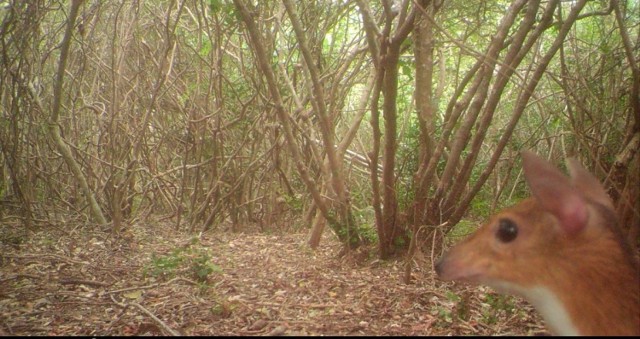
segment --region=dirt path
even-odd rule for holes
[[[267,335],[526,335],[546,334],[540,320],[528,305],[518,299],[500,296],[487,289],[444,284],[433,277],[430,260],[421,260],[413,273],[414,283],[405,286],[401,280],[403,265],[401,261],[380,262],[373,255],[363,251],[345,258],[337,258],[340,247],[331,235],[325,235],[320,250],[313,252],[305,244],[306,234],[285,235],[210,233],[198,239],[183,233],[178,234],[166,223],[150,223],[143,226],[137,225],[120,237],[114,238],[107,233],[80,227],[69,233],[54,229],[24,235],[9,225],[0,225],[0,334],[23,335]]]

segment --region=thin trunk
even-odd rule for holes
[[[506,14],[503,18],[498,29],[489,46],[486,53],[481,59],[483,63],[477,76],[479,85],[476,89],[467,93],[470,99],[473,98],[469,107],[466,112],[462,125],[457,131],[451,147],[451,153],[445,166],[442,176],[435,193],[432,203],[432,211],[440,210],[442,205],[444,196],[453,180],[456,175],[456,171],[462,158],[462,153],[466,147],[471,136],[471,132],[475,124],[481,110],[484,105],[491,81],[498,59],[500,51],[502,50],[509,32],[520,10],[527,4],[527,0],[520,0],[512,3]],[[445,211],[445,215],[451,212]]]
[[[351,247],[356,247],[360,244],[360,240],[355,228],[349,204],[349,198],[343,176],[342,164],[336,152],[335,146],[335,135],[332,122],[325,104],[324,88],[320,80],[320,75],[312,56],[308,45],[304,30],[299,20],[296,8],[291,0],[283,0],[297,38],[313,88],[313,93],[311,102],[315,113],[319,119],[321,134],[323,139],[324,147],[328,160],[328,164],[333,192],[337,197],[338,220],[340,224],[335,226],[339,228],[338,233],[345,231],[348,239],[348,245]]]
[[[529,40],[527,45],[523,47],[525,39],[533,26],[535,22],[539,1],[530,1],[527,5],[527,11],[518,29],[511,40],[507,53],[504,59],[500,64],[495,81],[485,105],[482,116],[471,144],[471,148],[458,175],[456,176],[456,180],[448,195],[447,199],[444,205],[447,210],[454,207],[456,203],[460,198],[471,176],[473,167],[480,152],[481,147],[505,88],[517,68],[524,57],[534,44],[537,37]],[[549,4],[548,9],[548,20],[552,20],[553,6]],[[540,24],[541,27],[547,23],[544,20]]]
[[[451,223],[454,224],[460,220],[468,208],[472,200],[486,181],[502,153],[512,135],[516,125],[523,113],[539,81],[546,70],[549,63],[559,49],[576,20],[580,12],[586,3],[586,0],[581,0],[574,5],[569,15],[562,24],[553,43],[547,52],[540,60],[531,78],[526,84],[520,93],[516,103],[512,117],[496,146],[491,158],[471,190],[466,194],[459,204],[457,208],[450,218]]]
[[[299,174],[305,185],[310,192],[318,209],[322,212],[324,218],[330,223],[337,224],[336,220],[331,216],[327,207],[317,187],[317,183],[312,180],[309,174],[302,157],[297,147],[290,120],[290,116],[285,110],[276,79],[273,71],[267,57],[266,50],[263,44],[264,39],[261,35],[246,4],[241,0],[234,0],[234,5],[238,9],[240,16],[245,24],[253,45],[256,57],[256,61],[265,79],[275,107],[277,116],[284,131],[287,145],[295,163]]]
[[[415,87],[414,93],[416,104],[417,116],[420,132],[419,156],[418,161],[420,165],[415,175],[415,181],[420,181],[419,176],[423,174],[433,151],[434,117],[435,106],[433,100],[433,66],[434,44],[433,25],[425,16],[433,17],[437,9],[436,4],[431,0],[420,0],[417,14],[414,35],[414,53],[416,62]],[[404,282],[408,284],[410,280],[412,259],[417,248],[419,227],[425,224],[421,211],[426,208],[428,193],[425,186],[417,186],[415,190],[414,200],[412,208],[409,212],[410,217],[408,221],[412,228],[412,235],[405,265]]]
[[[63,85],[67,62],[75,23],[82,0],[72,0],[64,36],[61,45],[59,62],[54,82],[53,101],[48,129],[50,135],[54,141],[58,150],[73,174],[88,201],[92,217],[97,222],[103,225],[108,223],[102,212],[89,186],[80,166],[75,160],[69,147],[63,139],[61,135],[61,128],[58,122],[59,118],[63,93]],[[33,89],[31,89],[35,99],[37,99],[37,95]],[[37,100],[41,109],[45,108]]]

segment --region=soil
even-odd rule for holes
[[[311,250],[306,243],[307,233],[279,235],[252,232],[236,233],[217,231],[195,235],[175,230],[174,225],[164,221],[147,222],[130,226],[117,236],[89,225],[51,227],[27,232],[21,226],[4,223],[0,227],[0,335],[368,335],[547,335],[541,320],[529,305],[521,299],[499,295],[489,288],[442,282],[435,277],[432,267],[433,258],[419,253],[413,260],[411,284],[403,283],[404,259],[381,261],[376,258],[376,249],[368,246],[339,257],[342,248],[333,235],[326,231],[318,250]]]

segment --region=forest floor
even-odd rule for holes
[[[434,276],[431,257],[417,256],[413,267],[411,284],[403,284],[404,260],[378,261],[375,248],[367,248],[339,257],[341,246],[327,230],[318,250],[313,252],[306,244],[307,233],[280,235],[212,231],[199,237],[176,231],[166,222],[148,222],[130,228],[117,237],[108,232],[86,226],[73,229],[68,225],[27,233],[16,225],[0,224],[0,335],[369,335],[546,335],[542,321],[529,305],[520,299],[501,296],[488,288],[441,282]]]

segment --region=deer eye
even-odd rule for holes
[[[509,219],[500,219],[497,232],[496,231],[496,236],[501,242],[506,243],[513,241],[517,237],[518,233],[518,227],[515,222]]]

